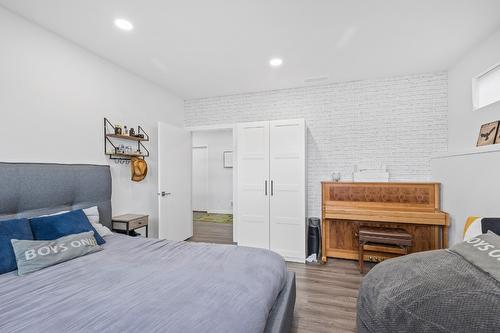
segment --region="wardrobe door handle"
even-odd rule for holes
[[[273,196],[274,195],[274,191],[273,180],[271,180],[271,196]]]
[[[269,181],[265,180],[265,196],[269,195],[268,194],[267,190],[268,182]]]

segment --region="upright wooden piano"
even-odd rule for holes
[[[358,259],[358,231],[360,226],[404,229],[413,236],[413,244],[409,249],[409,253],[446,248],[448,243],[448,234],[449,218],[447,213],[440,211],[440,183],[401,183],[322,182],[322,259],[325,263],[328,257],[350,259]],[[397,255],[395,254],[372,251],[365,251],[363,260],[370,261],[380,261]]]

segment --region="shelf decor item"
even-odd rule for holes
[[[135,135],[131,136],[129,131],[125,134],[124,134],[120,125],[114,125],[106,118],[104,118],[104,153],[109,156],[110,159],[118,161],[121,163],[125,162],[127,163],[133,158],[143,159],[150,156],[149,151],[143,143],[149,141],[149,136],[140,125],[138,126]],[[124,140],[137,142],[136,148],[134,148],[130,145],[119,144],[114,140]]]
[[[496,122],[492,122],[485,124],[482,125],[480,131],[479,136],[477,142],[477,147],[482,146],[494,144],[497,136],[499,124],[499,121],[494,121]]]
[[[341,173],[339,172],[333,172],[332,175],[332,181],[337,182],[339,182],[341,178]]]

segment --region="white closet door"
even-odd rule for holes
[[[238,214],[237,218],[238,228],[238,245],[265,248],[269,249],[269,185],[268,181],[269,171],[269,122],[255,122],[253,123],[242,123],[237,125],[237,135],[238,187],[237,199],[238,201]]]
[[[305,244],[306,240],[305,233],[306,228],[305,205],[305,154],[306,136],[304,119],[298,120],[270,121],[270,179],[271,183],[270,194],[270,249],[282,255],[286,260],[304,262],[305,258]]]

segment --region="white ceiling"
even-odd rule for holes
[[[330,79],[320,83],[362,79],[448,69],[462,54],[500,27],[500,1],[496,0],[228,0],[70,0],[0,0],[0,4],[54,32],[135,73],[161,85],[186,99],[309,85],[303,80],[327,75]],[[132,32],[119,31],[112,23],[116,17],[126,17],[136,26]],[[269,68],[268,60],[276,56],[282,57],[285,63],[279,68]]]

